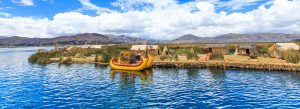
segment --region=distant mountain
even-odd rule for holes
[[[4,36],[0,36],[0,39],[5,38],[7,37]]]
[[[151,44],[165,44],[188,43],[219,43],[242,42],[285,42],[296,41],[300,40],[300,34],[292,34],[270,33],[248,34],[233,34],[235,33],[221,35],[216,37],[200,37],[190,34],[184,35],[176,39],[172,40],[150,40],[146,39],[138,38],[122,35],[117,36],[115,35],[107,35],[95,33],[82,33],[84,34],[80,34],[69,36],[61,36],[53,38],[30,38],[17,36],[7,37],[0,37],[0,46],[35,46],[60,45],[73,45],[96,44],[146,44],[144,43]]]
[[[121,35],[121,36],[110,35],[106,35],[94,33],[82,33],[84,34],[79,34],[71,36],[61,36],[53,38],[31,38],[16,36],[9,37],[3,38],[0,39],[0,46],[32,46],[51,45],[58,45],[56,44],[63,45],[75,45],[94,44],[125,44],[142,43],[146,43],[148,40]]]
[[[291,34],[273,33],[267,33],[249,34],[241,34],[229,33],[231,34],[226,34],[215,37],[199,37],[192,35],[187,35],[191,37],[188,37],[188,39],[186,35],[180,37],[176,39],[171,41],[170,43],[221,43],[240,42],[288,42],[300,39],[300,34]]]
[[[184,35],[174,40],[180,41],[181,40],[197,40],[201,38],[199,37],[191,34],[188,34]]]

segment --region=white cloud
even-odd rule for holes
[[[0,11],[0,16],[6,17],[10,17],[11,15],[12,14],[1,12]]]
[[[88,10],[93,10],[97,11],[98,14],[100,14],[104,12],[114,12],[112,10],[105,8],[99,7],[92,3],[91,2],[90,0],[80,0],[78,1],[82,4],[83,8],[78,9],[77,11]]]
[[[34,6],[34,4],[33,0],[13,0],[14,3],[16,3],[20,4],[24,6]]]
[[[229,33],[250,33],[271,32],[294,33],[300,33],[300,16],[298,13],[300,1],[298,0],[276,0],[271,3],[270,7],[266,8],[263,4],[257,9],[247,12],[242,13],[236,12],[232,13],[222,12],[218,13],[214,10],[217,6],[209,2],[200,2],[196,1],[182,4],[180,4],[172,0],[167,0],[163,3],[157,2],[157,0],[146,0],[146,3],[153,6],[150,8],[140,10],[135,8],[131,9],[124,9],[124,12],[119,12],[115,11],[111,12],[103,12],[103,11],[96,16],[91,16],[85,15],[79,12],[71,12],[59,13],[54,16],[52,20],[46,18],[42,19],[21,17],[0,18],[0,26],[0,36],[7,36],[18,35],[32,37],[50,37],[90,32],[109,34],[124,34],[139,37],[143,37],[159,39],[173,39],[184,34],[194,34],[200,36],[214,36]],[[85,3],[86,9],[98,10],[97,6],[86,4]],[[138,1],[134,4],[143,2],[145,1]],[[85,2],[90,3],[88,0]]]
[[[260,2],[264,1],[266,0],[230,0],[232,1],[224,2],[226,1],[220,2],[217,3],[218,7],[222,7],[221,8],[223,7],[228,8],[232,10],[238,10],[243,8],[241,7],[248,6],[257,5],[259,1]],[[268,0],[270,1],[272,0]]]
[[[30,18],[18,17],[15,17],[11,18],[0,18],[0,32],[2,36],[17,36],[34,37],[51,37],[51,35],[49,34],[47,34],[47,26],[50,21],[47,19],[38,19]]]
[[[249,6],[258,5],[263,2],[266,2],[266,3],[264,4],[269,4],[273,2],[275,0],[268,0],[267,3],[266,0],[225,0],[227,1],[219,0],[198,0],[196,1],[208,2],[213,4],[218,8],[226,9],[234,11],[237,10],[243,9],[243,7]]]
[[[126,11],[131,10],[149,9],[162,9],[168,7],[168,6],[177,4],[177,1],[175,0],[117,0],[116,2],[112,3],[114,7],[115,6],[120,7],[122,9]]]

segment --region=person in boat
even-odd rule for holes
[[[142,60],[141,59],[141,54],[139,52],[139,54],[135,56],[135,60],[138,61]]]
[[[119,58],[118,59],[118,63],[122,63],[123,59],[124,60],[123,56],[124,58],[124,54],[121,54]]]
[[[132,64],[136,63],[135,56],[136,55],[132,53],[130,57],[130,64]]]

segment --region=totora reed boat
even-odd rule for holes
[[[148,57],[146,57],[139,55],[132,55],[132,53],[122,53],[120,57],[118,58],[113,58],[111,59],[109,64],[112,69],[119,70],[131,70],[138,71],[143,70],[149,68],[151,68],[153,64],[153,57],[149,55],[146,56]],[[137,57],[139,58],[136,58]]]

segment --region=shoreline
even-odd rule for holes
[[[291,65],[283,64],[276,64],[258,63],[249,63],[231,62],[212,61],[207,61],[209,62],[156,62],[155,61],[154,66],[164,68],[203,68],[212,67],[216,68],[233,69],[249,69],[260,70],[277,71],[287,71],[300,72],[300,65],[296,64],[289,64]]]
[[[153,67],[160,68],[208,68],[208,67],[228,69],[239,69],[258,70],[277,71],[287,71],[300,72],[300,64],[286,64],[268,63],[252,63],[234,62],[215,61],[211,61],[203,62],[205,61],[197,62],[180,62],[162,61],[158,61],[153,63]],[[90,62],[73,62],[69,64],[96,64],[100,66],[109,66],[109,64],[108,63]]]

